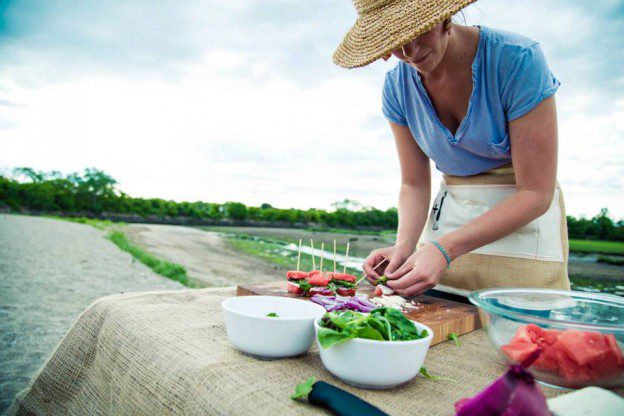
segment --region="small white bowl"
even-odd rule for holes
[[[319,319],[314,320],[314,326],[321,359],[327,370],[348,384],[369,389],[385,389],[392,388],[409,381],[417,376],[423,363],[433,337],[433,331],[428,327],[422,324],[414,322],[414,324],[419,331],[427,330],[428,336],[424,338],[410,341],[381,341],[355,338],[344,343],[323,348],[318,340]]]
[[[326,311],[323,307],[310,301],[274,296],[242,296],[225,299],[221,304],[228,337],[234,346],[246,353],[265,358],[279,358],[295,356],[302,354],[310,348],[314,336],[313,321],[317,318],[322,317]],[[266,317],[271,312],[277,313],[279,317]]]

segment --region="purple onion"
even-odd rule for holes
[[[505,374],[497,379],[489,386],[472,398],[466,398],[455,403],[456,416],[493,416],[497,415],[508,416],[551,416],[545,397],[535,382],[531,373],[525,368],[538,358],[541,351],[537,350],[519,365],[511,365]]]
[[[377,307],[377,306],[366,300],[364,296],[355,297],[341,296],[338,295],[334,296],[326,296],[317,294],[317,295],[312,296],[311,300],[316,303],[324,307],[328,312],[348,309],[360,312],[369,312]]]

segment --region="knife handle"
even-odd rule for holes
[[[371,416],[388,416],[386,413],[369,403],[346,391],[337,387],[322,381],[318,381],[313,386],[312,390],[308,396],[308,403],[327,409],[336,415],[341,416],[360,416],[364,415]]]

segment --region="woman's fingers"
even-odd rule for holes
[[[389,280],[387,284],[388,286],[396,291],[408,288],[424,278],[420,276],[413,270],[394,280]]]
[[[432,287],[434,285],[427,280],[423,280],[405,289],[396,290],[399,295],[408,297],[411,296],[415,296],[421,294]]]
[[[412,270],[411,272],[396,280],[388,281],[388,285],[400,295],[405,296],[414,296],[423,292],[433,286],[432,280],[428,276],[424,276]]]
[[[385,258],[381,253],[377,252],[377,253],[373,252],[365,261],[362,267],[364,272],[367,276],[367,280],[371,281],[370,278],[372,278],[375,280],[379,278],[380,276],[373,268],[378,265],[379,262]]]
[[[413,263],[408,257],[408,259],[399,264],[399,267],[390,271],[386,269],[386,277],[388,277],[388,279],[398,279],[400,278],[409,272],[412,268],[412,263]],[[400,261],[396,261],[397,264]]]

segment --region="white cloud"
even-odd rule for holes
[[[353,16],[345,4],[303,2],[272,3],[262,12],[243,1],[224,5],[194,3],[186,7],[161,6],[149,16],[159,23],[170,8],[172,18],[159,31],[144,20],[123,34],[124,23],[113,26],[122,32],[114,33],[105,21],[84,32],[94,44],[64,46],[63,39],[37,46],[33,36],[4,41],[10,57],[0,64],[0,166],[29,166],[43,170],[75,171],[95,165],[119,180],[122,189],[131,195],[183,200],[265,202],[284,207],[329,207],[329,203],[346,198],[382,208],[395,205],[400,175],[392,137],[380,110],[380,91],[384,73],[393,63],[380,63],[350,72],[331,65],[330,55]],[[484,0],[467,11],[468,21],[514,30],[540,40],[556,74],[564,81],[557,98],[560,118],[560,177],[570,213],[592,215],[605,205],[618,217],[624,217],[623,183],[624,169],[621,157],[624,103],[604,101],[612,82],[603,85],[588,76],[597,70],[585,56],[594,56],[593,50],[579,47],[577,56],[569,51],[573,42],[586,46],[590,42],[578,33],[577,27],[595,27],[597,20],[578,6],[562,7],[557,1],[508,2]],[[128,23],[146,5],[134,1],[131,6],[110,15]],[[68,36],[81,21],[67,16],[56,25],[41,23]],[[145,35],[124,46],[124,38]],[[123,50],[113,60],[116,44]]]

